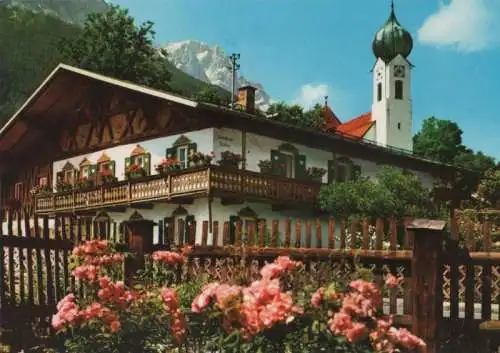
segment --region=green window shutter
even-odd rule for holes
[[[196,227],[195,216],[193,215],[187,215],[185,219],[185,243],[188,244],[193,245],[195,244],[196,232]],[[194,226],[192,237],[191,236],[191,230]]]
[[[307,178],[306,169],[306,156],[304,155],[296,155],[295,158],[295,178],[301,180],[303,180]]]
[[[114,161],[110,161],[109,164],[109,169],[111,173],[112,176],[116,176],[116,162]]]
[[[188,155],[192,155],[190,154],[197,152],[197,144],[195,143],[190,143],[187,145],[188,149]]]
[[[271,154],[272,172],[275,175],[285,176],[285,168],[284,166],[286,162],[285,162],[283,154],[276,150],[271,150]]]
[[[357,180],[361,175],[361,168],[360,166],[356,164],[352,164],[351,169],[351,180]]]
[[[328,163],[328,170],[327,175],[328,179],[328,183],[331,183],[335,181],[336,179],[336,170],[335,161],[333,160],[329,160]]]
[[[233,215],[229,217],[229,240],[228,238],[229,244],[235,244],[235,243],[236,237],[235,239],[236,233],[236,223],[239,219],[239,217],[234,215]],[[226,245],[228,244],[223,244]]]
[[[151,175],[151,153],[145,153],[143,157],[143,167],[146,173],[146,175]]]
[[[175,159],[177,158],[177,147],[171,147],[166,149],[166,158],[170,158]]]
[[[64,172],[60,171],[61,172],[57,172],[56,175],[56,182],[60,180],[61,182],[64,178]]]
[[[126,157],[125,160],[125,174],[127,174],[127,170],[128,168],[131,164],[131,157]]]
[[[93,177],[96,176],[97,172],[97,165],[90,165],[89,168],[89,177]]]
[[[174,234],[174,218],[172,217],[167,217],[163,219],[163,235],[162,244],[165,245],[170,248],[173,244],[174,240],[173,238]]]

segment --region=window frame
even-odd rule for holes
[[[396,100],[403,100],[404,98],[404,82],[401,80],[395,80],[395,91],[394,96]]]
[[[49,183],[48,176],[39,176],[38,179],[38,186],[40,187],[44,187],[49,185]]]
[[[189,148],[188,144],[182,144],[184,145],[179,145],[175,147],[176,149],[176,159],[181,163],[181,167],[183,168],[187,168],[188,167],[189,157]],[[184,151],[184,160],[181,159],[181,151]]]
[[[284,177],[292,179],[295,178],[295,165],[296,161],[295,159],[296,157],[294,153],[287,151],[280,151],[280,153],[284,156],[283,160],[285,164]],[[288,165],[288,162],[290,162],[290,165]],[[290,172],[290,173],[287,172],[291,171]]]
[[[377,102],[383,101],[382,100],[382,84],[383,83],[379,82],[377,84]]]

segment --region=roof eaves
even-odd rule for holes
[[[166,100],[193,108],[198,107],[198,102],[179,96],[161,91],[125,81],[99,74],[86,70],[60,63],[35,90],[31,95],[24,103],[12,116],[0,130],[0,137],[5,133],[27,107],[34,102],[41,92],[46,89],[49,83],[59,71],[63,70],[106,83],[158,98]]]
[[[362,139],[354,140],[346,136],[342,136],[341,134],[333,134],[328,132],[324,132],[311,128],[301,127],[291,124],[269,119],[244,112],[232,110],[232,109],[209,103],[200,102],[198,105],[199,108],[208,108],[208,109],[242,117],[248,119],[273,125],[277,127],[281,127],[297,131],[303,133],[307,133],[328,138],[332,140],[341,140],[348,144],[357,145],[361,144],[368,148],[388,153],[400,155],[410,159],[427,163],[439,167],[445,167],[466,172],[474,172],[471,170],[466,169],[453,165],[439,162],[414,155],[409,151],[393,147],[382,146],[374,142]]]

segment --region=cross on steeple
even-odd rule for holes
[[[394,13],[394,0],[391,0],[390,4],[391,6],[391,12]]]
[[[328,104],[328,95],[325,95],[324,98],[324,105],[327,106]]]

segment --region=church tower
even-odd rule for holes
[[[379,144],[413,151],[412,134],[411,65],[408,58],[413,47],[413,41],[410,34],[398,21],[395,14],[393,2],[389,18],[376,34],[372,44],[373,53],[377,59],[373,71],[373,93],[372,118],[375,122],[375,130],[376,140]]]

